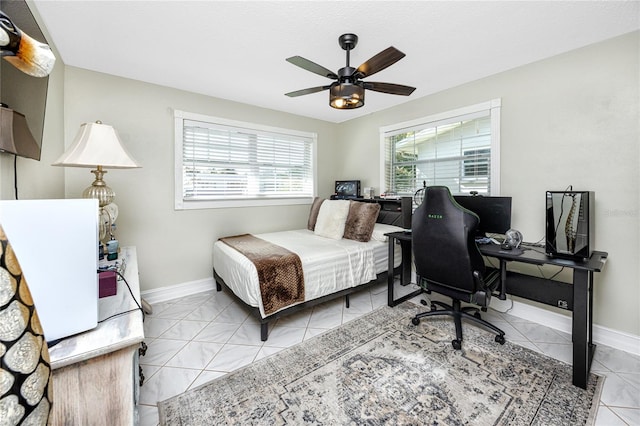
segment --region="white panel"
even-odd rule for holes
[[[9,239],[30,288],[47,341],[52,341],[96,327],[98,318],[98,277],[97,273],[98,261],[97,257],[98,237],[98,201],[91,199],[67,199],[65,200],[32,200],[0,201],[0,221]]]

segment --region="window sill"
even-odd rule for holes
[[[313,197],[294,197],[292,198],[271,198],[249,199],[223,200],[191,200],[187,201],[183,200],[175,202],[175,210],[215,209],[220,208],[258,207],[267,206],[312,204]]]

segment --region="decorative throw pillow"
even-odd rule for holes
[[[325,200],[320,207],[314,232],[317,235],[337,240],[342,239],[344,233],[345,225],[349,210],[350,200]]]
[[[319,197],[315,197],[312,203],[308,220],[307,229],[313,231],[315,228],[320,207],[325,200],[325,199]]]
[[[374,203],[351,201],[344,231],[344,238],[350,239],[363,242],[368,242],[371,238],[372,233],[381,207],[379,203]]]

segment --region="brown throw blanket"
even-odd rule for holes
[[[304,279],[301,261],[298,255],[284,248],[261,239],[249,234],[234,236],[219,239],[245,256],[255,265],[258,275],[263,306],[266,316],[282,308],[297,302],[304,302]]]

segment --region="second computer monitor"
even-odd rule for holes
[[[455,201],[465,208],[477,214],[480,219],[478,230],[479,236],[485,236],[488,234],[503,234],[511,228],[511,207],[512,197],[482,196],[454,196]]]

